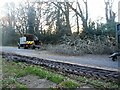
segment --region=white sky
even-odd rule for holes
[[[105,10],[104,12],[105,9],[104,0],[88,0],[88,5],[89,17],[93,19],[91,20],[96,20],[101,17],[105,17]],[[4,7],[2,6],[7,2],[12,2],[12,1],[16,3],[19,1],[25,1],[23,0],[0,0],[0,9]],[[114,12],[118,12],[118,1],[120,1],[120,0],[114,0],[113,6],[113,10]],[[57,1],[55,0],[45,0],[46,1]],[[74,0],[67,0],[70,1],[76,1]],[[0,18],[2,16],[0,13]],[[45,1],[43,0],[41,0],[41,1]],[[118,18],[115,19],[118,20]],[[62,1],[64,0],[60,0]],[[81,0],[77,0],[79,1]]]
[[[100,17],[105,17],[105,9],[104,0],[88,0],[89,14],[90,17],[95,20]],[[118,1],[120,1],[120,0],[114,0],[113,7],[114,8],[112,8],[115,13],[117,12],[118,15]],[[116,21],[118,18],[117,16]],[[95,18],[94,19],[94,17],[95,17]]]

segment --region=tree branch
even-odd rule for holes
[[[62,9],[62,7],[57,4],[53,2],[52,3],[56,6],[61,10],[62,10],[62,11],[66,16],[66,12]]]

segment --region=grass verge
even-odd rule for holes
[[[114,82],[107,82],[103,80],[99,79],[90,78],[84,77],[83,77],[80,76],[76,78],[77,81],[89,84],[93,86],[97,89],[102,89],[102,90],[106,88],[114,89],[118,89],[119,88],[117,82],[112,81]]]
[[[62,86],[66,88],[70,88],[67,86],[71,86],[72,83],[72,87],[75,88],[81,86],[76,82],[75,84],[75,81],[72,81],[71,83],[71,79],[68,78],[63,76],[64,75],[60,75],[56,73],[54,73],[46,69],[45,69],[42,67],[34,65],[31,65],[24,63],[17,62],[19,63],[14,62],[10,62],[3,60],[3,76],[2,87],[5,88],[21,88],[21,87],[25,89],[27,89],[27,86],[21,84],[17,82],[17,78],[28,75],[34,75],[38,76],[42,79],[44,79],[44,78],[57,84],[58,86],[60,83],[61,87],[62,87]],[[67,84],[64,85],[64,84],[61,85],[62,82],[65,81],[67,80]]]
[[[19,63],[13,62],[9,62],[5,60],[4,59],[2,63],[3,73],[3,78],[2,85],[3,83],[2,87],[5,88],[19,88],[17,89],[22,88],[27,89],[27,86],[22,84],[18,83],[16,79],[23,76],[30,75],[34,75],[38,76],[43,79],[44,78],[51,81],[55,83],[60,87],[65,88],[75,88],[80,87],[84,84],[85,85],[91,85],[95,88],[99,89],[103,89],[107,88],[114,89],[118,90],[118,84],[115,82],[107,82],[103,80],[96,80],[92,78],[87,78],[82,76],[72,77],[65,76],[64,74],[60,74],[60,73],[53,70],[48,69],[40,66],[32,65],[24,63],[17,62]],[[0,60],[2,60],[1,58]]]

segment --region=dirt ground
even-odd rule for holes
[[[53,88],[57,87],[57,84],[52,82],[45,79],[40,79],[38,76],[28,75],[27,76],[21,77],[17,79],[18,82],[25,85],[29,88]],[[82,86],[80,87],[82,88],[94,88],[92,86],[84,85]]]
[[[17,79],[17,81],[25,85],[29,88],[51,88],[52,86],[52,88],[56,87],[56,84],[52,82],[45,79],[40,79],[38,76],[28,75],[27,76],[21,77]]]

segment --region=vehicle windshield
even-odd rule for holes
[[[26,40],[29,41],[33,41],[34,39],[33,35],[26,35]]]
[[[34,35],[25,35],[27,41],[37,41],[38,39],[39,38]]]

